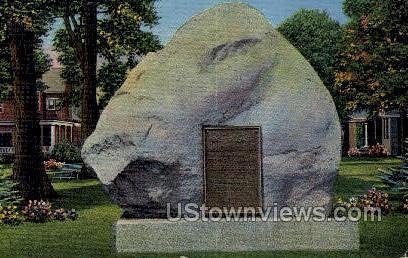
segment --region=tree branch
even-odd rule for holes
[[[67,32],[69,40],[69,44],[74,50],[75,55],[81,67],[83,64],[83,55],[82,55],[84,47],[80,36],[80,31],[74,31],[68,13],[64,13],[63,17],[65,28]]]
[[[77,33],[81,32],[80,31],[80,27],[79,29],[78,23],[74,15],[73,14],[69,14],[71,15],[69,16],[72,24],[73,26],[73,31]]]
[[[70,10],[68,1],[66,1],[65,4],[65,8],[63,16],[63,19],[66,31],[68,35],[69,41],[69,45],[73,48],[75,56],[78,61],[81,68],[83,67],[84,59],[83,61],[83,56],[84,46],[82,42],[81,32],[80,27],[79,27],[74,15]]]

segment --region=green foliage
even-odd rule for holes
[[[12,206],[18,205],[21,203],[22,199],[19,192],[16,187],[17,187],[17,184],[12,181],[8,178],[8,175],[4,175],[0,174],[0,205],[7,206],[11,205]]]
[[[387,187],[394,191],[403,192],[408,192],[408,167],[404,166],[397,168],[380,169],[378,170],[382,172],[383,173],[378,176]]]
[[[371,111],[398,109],[406,108],[408,104],[408,49],[407,45],[408,39],[408,1],[382,0],[360,1],[348,0],[344,3],[344,11],[350,16],[350,20],[346,27],[346,33],[342,53],[341,66],[336,75],[336,84],[338,91],[347,101],[347,109],[351,111],[362,109],[367,109]]]
[[[35,36],[35,45],[34,56],[37,81],[37,86],[39,90],[43,90],[47,87],[40,80],[43,73],[49,69],[50,65],[50,58],[41,48],[42,41],[41,37],[45,35],[48,29],[49,25],[53,20],[51,13],[51,0],[34,0],[26,1],[4,0],[0,2],[0,100],[8,99],[12,99],[11,88],[12,79],[11,66],[10,62],[11,58],[7,38],[7,29],[11,21],[19,22],[24,24],[26,28],[34,32]]]
[[[54,47],[59,53],[58,60],[63,66],[61,73],[61,77],[71,86],[71,90],[70,95],[67,100],[69,101],[71,105],[78,107],[80,106],[80,93],[81,91],[80,86],[83,79],[82,72],[75,55],[73,48],[70,47],[68,43],[68,36],[65,29],[59,29],[56,33],[53,43]]]
[[[408,138],[403,139],[402,150],[404,162],[405,167],[408,167]]]
[[[11,86],[10,88],[11,80],[11,76],[10,55],[9,49],[7,44],[5,40],[0,40],[0,99],[6,99],[10,98],[11,94]]]
[[[154,5],[155,0],[147,0],[137,1],[133,0],[119,1],[112,1],[104,0],[98,2],[98,53],[101,63],[98,72],[98,86],[101,92],[99,103],[102,109],[104,107],[115,92],[122,84],[128,71],[136,66],[141,56],[147,54],[148,52],[155,51],[161,47],[158,38],[146,29],[153,26],[157,23],[158,18]],[[59,16],[65,16],[70,22],[65,22],[65,28],[59,30],[54,39],[54,46],[60,54],[59,61],[63,66],[62,77],[73,87],[73,91],[70,97],[71,103],[79,106],[81,97],[80,87],[83,77],[78,55],[79,49],[73,45],[84,37],[80,23],[81,18],[80,9],[80,1],[71,1],[68,5],[64,4],[57,5],[57,11]],[[69,40],[74,39],[75,43]]]
[[[11,66],[10,61],[11,59],[9,51],[8,46],[5,42],[0,42],[0,100],[7,100],[12,98],[12,89],[11,85],[12,81],[11,75],[12,77]],[[35,67],[37,82],[37,89],[40,91],[44,90],[48,87],[41,80],[42,74],[49,70],[49,68],[51,65],[51,61],[49,55],[42,50],[41,49],[40,43],[37,43],[35,47],[34,54]]]
[[[404,197],[401,204],[399,208],[402,213],[407,214],[408,214],[408,195],[404,196]]]
[[[16,22],[24,24],[26,28],[32,31],[37,35],[44,35],[48,29],[48,26],[53,19],[52,12],[52,4],[53,0],[2,0],[0,3],[0,40],[4,40],[7,36],[7,27],[10,22]]]
[[[46,53],[41,49],[40,44],[37,44],[35,49],[34,50],[34,55],[35,69],[37,81],[37,90],[40,91],[46,90],[49,86],[47,85],[41,81],[41,78],[44,73],[48,71],[51,66],[51,59],[48,53]]]
[[[343,118],[344,100],[337,93],[334,87],[334,78],[335,72],[338,67],[338,54],[341,48],[342,30],[341,26],[335,21],[329,17],[327,13],[317,10],[308,10],[302,9],[282,23],[278,29],[302,54],[310,63],[314,68],[324,83],[331,93],[335,101],[340,117]]]
[[[106,106],[111,98],[119,87],[123,84],[126,78],[126,74],[129,68],[132,68],[124,63],[118,62],[113,61],[113,62],[103,64],[100,68],[98,72],[98,85],[104,94],[103,94],[99,100],[99,105],[102,107]]]
[[[78,163],[82,162],[80,151],[79,147],[67,141],[65,141],[55,145],[51,153],[51,158],[55,159],[56,160],[65,162]]]
[[[333,82],[334,76],[334,71],[337,61],[336,57],[339,50],[339,41],[341,37],[341,29],[340,25],[329,17],[327,13],[316,10],[308,10],[302,9],[289,18],[279,26],[279,30],[305,57],[312,65],[319,74],[326,85],[330,86]]]
[[[21,223],[22,219],[18,211],[19,206],[23,200],[17,188],[17,184],[13,182],[9,179],[9,175],[2,173],[4,171],[0,171],[0,224],[17,225]]]
[[[370,2],[371,4],[372,0],[345,0],[343,3],[343,10],[346,15],[353,18],[355,17],[359,17],[366,12],[367,12],[367,8],[371,7]]]

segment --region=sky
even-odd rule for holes
[[[226,2],[244,2],[249,4],[259,10],[271,21],[272,25],[277,26],[288,17],[295,13],[299,8],[325,10],[332,18],[341,23],[345,22],[346,18],[342,12],[342,4],[343,0],[250,0],[246,1],[200,0],[160,0],[157,4],[158,13],[161,18],[158,25],[152,29],[160,38],[163,43],[167,42],[176,29],[186,22],[191,16],[216,4]]]
[[[156,4],[158,14],[160,18],[159,23],[152,30],[160,39],[163,44],[167,42],[178,28],[182,25],[192,16],[219,3],[230,2],[242,2],[247,3],[259,10],[266,16],[275,27],[297,11],[302,8],[309,9],[318,9],[326,11],[332,18],[340,23],[345,23],[346,18],[342,12],[342,4],[343,0],[251,0],[243,1],[231,0],[227,1],[223,0],[159,0]],[[44,40],[44,48],[48,50],[53,60],[56,58],[56,53],[52,51],[52,39],[54,36],[55,30],[62,26],[60,22],[55,22],[53,29]]]

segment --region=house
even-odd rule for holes
[[[78,145],[80,141],[80,123],[74,111],[64,99],[69,93],[70,88],[60,76],[60,69],[56,68],[52,68],[44,74],[42,80],[48,87],[44,92],[38,92],[38,112],[40,117],[41,137],[41,144],[44,152],[50,151],[57,144],[63,141],[68,141]],[[0,154],[10,154],[14,152],[13,143],[14,120],[13,109],[14,105],[12,100],[8,100],[0,103]]]
[[[363,151],[369,147],[378,144],[383,145],[390,155],[397,156],[402,154],[402,143],[404,138],[408,137],[408,127],[407,125],[408,117],[401,117],[400,111],[394,110],[392,111],[384,112],[380,112],[374,116],[370,116],[367,111],[355,112],[343,126],[343,153],[347,153],[348,149],[356,148]]]

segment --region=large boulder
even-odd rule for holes
[[[93,168],[112,197],[125,211],[125,215],[132,217],[162,217],[166,215],[166,204],[171,203],[176,208],[178,203],[203,203],[202,125],[232,125],[236,126],[259,125],[262,129],[262,186],[264,207],[273,206],[275,202],[280,206],[329,206],[332,195],[332,189],[340,154],[340,128],[337,114],[332,98],[314,70],[298,51],[276,31],[260,12],[244,4],[222,4],[196,15],[180,28],[166,46],[160,51],[148,54],[129,74],[124,84],[117,92],[101,115],[96,130],[85,142],[82,153],[85,163]]]

